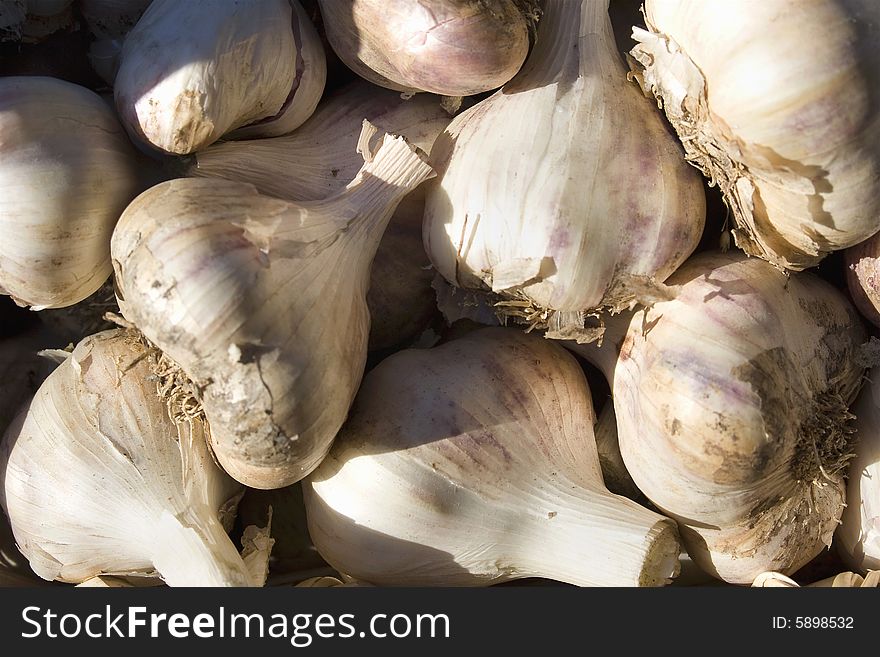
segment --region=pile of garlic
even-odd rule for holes
[[[870,0],[767,0],[758,8],[731,4],[711,10],[693,0],[411,0],[234,0],[68,0],[54,3],[17,0],[0,10],[0,161],[0,585],[155,586],[486,586],[531,581],[582,586],[876,586],[880,563],[880,425],[880,332],[880,8]]]

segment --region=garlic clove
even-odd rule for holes
[[[370,264],[388,221],[398,202],[434,172],[403,138],[386,136],[345,190],[329,199],[296,204],[258,194],[253,186],[212,179],[182,179],[159,184],[138,197],[126,210],[113,236],[112,249],[121,311],[192,380],[211,429],[212,447],[220,463],[234,477],[251,488],[276,489],[299,481],[321,461],[342,423],[363,373],[369,327],[366,296]]]
[[[136,336],[122,329],[95,334],[78,344],[71,355],[43,383],[33,399],[7,430],[0,453],[0,498],[18,544],[34,571],[42,578],[77,583],[99,575],[160,576],[170,586],[257,586],[221,523],[219,511],[240,487],[217,467],[208,452],[204,425],[198,420],[175,422],[157,393],[151,366],[156,357]]]
[[[141,190],[137,157],[112,111],[97,94],[74,84],[46,77],[13,76],[0,79],[0,231],[4,237],[0,246],[0,292],[12,296],[19,304],[38,309],[70,306],[88,297],[106,281],[112,271],[109,255],[109,241],[113,227],[128,202]]]
[[[661,283],[691,254],[699,240],[705,218],[705,197],[699,176],[683,161],[681,148],[647,99],[626,78],[625,69],[615,45],[606,2],[549,0],[539,25],[536,44],[521,72],[498,92],[455,117],[430,152],[439,176],[429,187],[423,230],[426,250],[435,268],[453,285],[488,293],[503,319],[520,322],[532,328],[549,328],[547,337],[593,340],[597,334],[585,328],[585,319],[602,308],[621,309],[667,295]]]
[[[233,3],[215,3],[204,0],[192,0],[182,3],[171,0],[154,0],[125,39],[114,86],[115,98],[123,125],[136,138],[168,153],[183,154],[199,150],[235,130],[238,136],[274,136],[294,130],[313,112],[323,91],[326,78],[326,62],[319,38],[296,0],[243,0]]]
[[[843,467],[852,450],[849,406],[861,382],[863,368],[856,358],[865,330],[853,308],[837,289],[812,274],[787,275],[762,260],[732,252],[725,254],[708,252],[694,257],[668,280],[678,296],[636,313],[620,328],[609,322],[605,339],[620,346],[616,360],[595,348],[595,361],[611,382],[621,455],[636,485],[662,512],[677,520],[689,554],[705,571],[732,583],[751,583],[762,571],[776,571],[789,575],[828,547],[844,508]]]
[[[536,14],[536,3],[513,0],[484,0],[479,2],[448,0],[399,0],[391,4],[377,0],[356,0],[350,3],[341,3],[334,0],[319,0],[328,40],[339,58],[358,75],[379,86],[408,93],[424,91],[452,97],[472,95],[500,87],[514,76],[524,61],[529,49],[528,30]]]
[[[880,80],[880,65],[875,54],[880,31],[878,5],[870,0],[811,0],[807,4],[790,0],[771,0],[752,7],[737,2],[716,8],[698,0],[645,0],[646,30],[635,26],[632,37],[639,43],[631,50],[633,73],[647,93],[655,95],[682,141],[689,161],[722,190],[735,222],[734,237],[740,247],[785,269],[800,270],[816,265],[827,253],[857,244],[880,230],[880,110],[874,94]],[[805,39],[814,46],[804,49]]]
[[[514,329],[488,328],[474,331],[432,350],[402,350],[383,361],[366,376],[347,422],[326,458],[302,484],[310,535],[322,556],[337,570],[374,585],[435,586],[483,586],[524,577],[544,577],[579,585],[663,585],[677,574],[680,546],[673,522],[605,489],[591,432],[594,419],[587,381],[574,358],[552,343]]]

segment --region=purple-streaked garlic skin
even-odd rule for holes
[[[830,252],[851,247],[876,233],[880,227],[880,105],[876,93],[880,80],[880,66],[875,54],[880,32],[880,5],[871,0],[769,0],[751,8],[740,2],[715,6],[700,0],[647,0],[644,4],[645,29],[634,26],[633,37],[638,43],[630,52],[633,74],[647,93],[655,96],[681,139],[689,160],[720,188],[730,209],[734,240],[741,249],[785,269],[799,271],[816,265]]]
[[[399,0],[389,3],[378,0],[357,0],[343,3],[336,0],[320,0],[328,40],[339,58],[358,75],[380,86],[407,93],[422,91],[449,96],[468,96],[498,88],[511,79],[521,67],[529,49],[528,18],[514,0]]]
[[[708,252],[694,257],[666,281],[678,294],[632,315],[616,361],[597,359],[611,382],[617,417],[621,455],[636,484],[656,506],[678,521],[691,557],[707,571],[729,582],[747,583],[765,569],[792,573],[829,545],[844,506],[843,464],[849,449],[849,407],[861,383],[863,368],[856,356],[866,333],[857,312],[838,290],[812,274],[786,275],[764,261],[735,252],[724,254]]]
[[[661,284],[696,248],[705,220],[705,196],[698,173],[683,160],[681,147],[635,84],[627,82],[604,3],[559,2],[548,2],[539,26],[536,46],[518,75],[501,90],[454,118],[446,132],[437,139],[431,154],[439,175],[429,186],[423,231],[426,249],[436,269],[454,286],[490,291],[509,301],[531,303],[536,310],[557,314],[587,312],[606,306],[620,307],[642,298],[642,291]]]

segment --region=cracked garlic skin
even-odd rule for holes
[[[364,371],[370,322],[366,301],[370,266],[385,228],[399,201],[434,173],[406,139],[385,135],[376,152],[365,151],[367,161],[347,188],[325,200],[295,203],[259,194],[252,185],[216,179],[179,179],[156,185],[128,206],[113,235],[112,249],[121,312],[176,363],[195,384],[209,424],[212,448],[224,469],[250,488],[277,489],[300,480],[321,461],[345,418]]]
[[[681,148],[652,105],[626,77],[626,71],[615,43],[605,0],[547,0],[534,49],[519,74],[495,94],[455,117],[430,153],[439,176],[429,187],[423,230],[426,249],[436,269],[454,286],[494,292],[507,304],[498,309],[535,326],[552,328],[547,337],[575,338],[583,327],[583,313],[609,306],[617,308],[654,298],[665,280],[697,247],[705,219],[705,196],[699,175],[683,160]]]
[[[868,373],[865,385],[854,408],[855,419],[855,456],[848,466],[847,495],[847,505],[835,536],[835,544],[845,563],[862,573],[868,570],[880,570],[880,378],[876,367]]]
[[[6,432],[0,452],[0,501],[9,519],[17,544],[38,576],[75,584],[100,575],[146,575],[157,574],[170,586],[244,586],[257,585],[222,524],[221,512],[236,501],[241,487],[218,468],[208,452],[204,424],[198,419],[176,423],[157,392],[149,357],[141,340],[123,329],[93,334],[78,344],[68,358],[52,372]]]
[[[154,0],[125,39],[114,84],[115,101],[122,122],[132,137],[172,154],[187,154],[206,147],[221,137],[231,138],[281,135],[294,130],[312,114],[322,94],[326,80],[326,60],[319,36],[297,0],[239,0],[235,2],[212,2],[208,0]]]
[[[783,268],[801,270],[816,265],[828,252],[851,247],[880,230],[880,60],[876,51],[880,33],[880,5],[873,0],[769,0],[759,3],[707,3],[702,0],[645,0],[646,29],[634,28],[633,68],[644,89],[656,96],[683,142],[689,160],[722,190],[737,226],[733,233],[738,246]]]
[[[357,74],[374,84],[394,90],[409,93],[424,91],[453,97],[472,95],[498,88],[512,78],[520,68],[529,50],[528,26],[531,19],[526,15],[526,0],[396,0],[390,3],[383,0],[353,0],[349,2],[334,0],[319,0],[328,41],[341,61]]]
[[[310,536],[323,558],[338,571],[374,585],[415,586],[485,586],[522,577],[544,577],[584,586],[654,586],[667,584],[678,573],[679,539],[674,522],[605,489],[592,430],[595,419],[586,379],[576,360],[557,344],[513,328],[484,328],[430,350],[408,349],[388,357],[365,377],[347,422],[321,465],[302,483]]]
[[[837,289],[809,272],[787,275],[763,260],[732,252],[725,254],[709,252],[693,257],[667,281],[677,292],[674,300],[659,302],[606,329],[605,340],[620,345],[619,355],[584,345],[578,352],[597,363],[611,382],[621,456],[637,487],[664,513],[677,520],[688,552],[703,570],[731,583],[750,583],[764,570],[791,574],[830,545],[845,505],[845,462],[852,452],[849,407],[861,383],[863,371],[856,354],[866,335],[857,312]]]
[[[137,170],[137,155],[113,112],[97,94],[80,86],[50,77],[12,76],[0,78],[0,235],[0,293],[9,295],[20,305],[37,309],[66,307],[82,301],[98,289],[112,273],[109,249],[110,238],[114,225],[129,201],[142,189]]]

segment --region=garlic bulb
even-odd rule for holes
[[[632,37],[640,43],[631,52],[636,75],[646,92],[654,93],[681,138],[689,160],[721,188],[737,226],[733,232],[737,244],[749,254],[760,256],[781,267],[799,271],[817,264],[828,252],[855,245],[880,230],[880,104],[875,94],[880,82],[880,62],[875,54],[880,32],[880,6],[872,0],[774,0],[758,3],[725,3],[721,6],[697,0],[645,0],[646,29],[634,28]]]
[[[708,252],[692,258],[668,280],[677,297],[632,314],[630,321],[606,327],[607,344],[591,355],[611,383],[621,456],[636,485],[661,511],[678,521],[688,553],[705,571],[731,583],[751,583],[759,573],[770,570],[790,574],[828,547],[844,508],[843,470],[852,450],[849,407],[860,384],[863,370],[855,357],[865,334],[857,314],[840,292],[811,273],[787,275],[762,260],[732,252],[725,254]],[[621,345],[616,359],[607,356],[611,344]],[[590,344],[579,351],[590,359]]]
[[[841,525],[837,529],[835,543],[839,553],[848,566],[863,573],[867,569],[880,570],[880,380],[876,367],[867,375],[867,381],[854,408],[855,418],[855,456],[849,465],[848,475],[846,508],[843,513]]]
[[[297,0],[241,0],[233,2],[154,0],[125,39],[114,86],[116,103],[124,126],[132,135],[169,153],[183,154],[202,149],[223,136],[232,137],[275,136],[294,130],[312,114],[320,98],[326,81],[326,60],[320,40]]]
[[[114,82],[119,63],[119,58],[125,37],[134,26],[147,8],[152,0],[80,0],[79,5],[80,11],[89,31],[96,38],[89,46],[88,56],[93,68],[101,78],[111,86]]]
[[[220,463],[233,477],[252,488],[281,488],[300,480],[319,463],[344,420],[363,373],[369,327],[366,296],[370,264],[390,216],[400,200],[434,172],[403,138],[386,135],[376,152],[364,149],[367,161],[349,186],[329,199],[296,204],[259,194],[252,185],[213,179],[181,179],[159,184],[138,197],[126,210],[113,234],[112,249],[121,312],[193,380],[211,430],[211,444]]]
[[[548,337],[594,339],[595,333],[583,331],[585,315],[604,307],[619,308],[664,297],[661,283],[689,256],[699,241],[705,217],[705,197],[699,176],[683,160],[680,146],[636,85],[628,83],[614,41],[607,10],[608,0],[547,0],[534,49],[520,73],[500,91],[454,118],[430,153],[439,175],[428,191],[424,228],[425,247],[436,269],[454,285],[492,292],[501,297],[500,316],[523,320],[533,327],[549,327]]]
[[[197,419],[175,423],[157,392],[150,364],[152,357],[139,340],[121,329],[96,334],[78,344],[69,358],[46,379],[25,411],[20,414],[6,432],[0,456],[0,498],[20,548],[40,578],[76,583],[98,575],[160,575],[170,586],[256,585],[221,522],[221,510],[236,502],[241,489],[215,465],[208,452],[203,424]]]
[[[482,586],[525,577],[545,577],[580,585],[663,585],[677,574],[680,547],[674,522],[604,489],[592,429],[595,418],[584,374],[573,357],[555,344],[512,328],[483,328],[431,350],[400,350],[367,374],[346,423],[325,460],[302,484],[311,538],[326,561],[341,572],[376,585]]]
[[[854,303],[863,316],[876,326],[880,326],[880,234],[877,234],[867,240],[847,249],[844,253],[844,257],[846,265],[846,284]]]
[[[20,304],[38,309],[69,306],[88,297],[102,285],[111,273],[109,242],[113,227],[128,202],[140,191],[136,154],[111,110],[98,95],[82,87],[56,79],[43,77],[0,77],[0,234],[0,292],[11,296]]]
[[[473,95],[499,87],[512,78],[521,67],[529,49],[528,29],[536,14],[535,3],[524,0],[399,0],[389,3],[378,0],[356,0],[346,3],[335,0],[319,0],[328,40],[338,56],[349,68],[374,84],[409,93],[424,91],[453,97]]]

